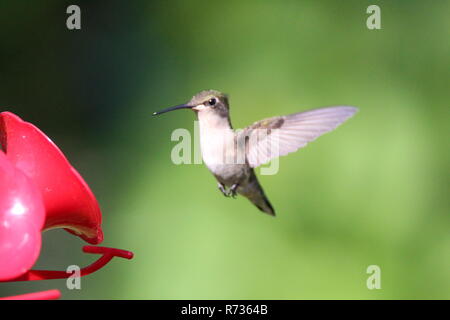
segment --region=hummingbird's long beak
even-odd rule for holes
[[[193,106],[186,104],[181,104],[176,106],[167,108],[160,111],[154,112],[153,115],[159,115],[168,112],[180,109],[192,109],[193,107]]]

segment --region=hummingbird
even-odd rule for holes
[[[269,162],[273,159],[298,150],[325,133],[331,131],[348,119],[357,111],[357,107],[347,106],[335,106],[315,109],[283,116],[277,116],[259,121],[241,130],[233,130],[230,118],[230,107],[228,95],[215,90],[204,90],[197,94],[187,103],[164,109],[152,114],[159,115],[171,111],[182,109],[192,109],[196,114],[199,122],[200,146],[203,162],[218,181],[218,189],[227,197],[235,197],[239,194],[249,199],[259,210],[275,217],[275,210],[269,201],[254,172],[254,168]]]

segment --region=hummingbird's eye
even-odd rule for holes
[[[208,102],[208,103],[210,106],[214,106],[216,103],[217,102],[215,98],[211,98]]]

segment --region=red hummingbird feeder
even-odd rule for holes
[[[59,148],[39,129],[10,112],[1,112],[0,118],[0,209],[0,282],[25,281],[68,278],[71,274],[64,271],[31,270],[39,255],[41,247],[41,233],[49,229],[62,228],[95,246],[103,241],[103,233],[101,227],[102,215],[98,202],[89,187],[80,175],[71,165]],[[83,252],[103,255],[97,261],[82,269],[80,276],[84,276],[99,270],[114,257],[129,259],[133,258],[133,252],[112,248],[92,246],[83,246]],[[6,298],[3,299],[58,299],[60,294],[58,290],[45,291]]]

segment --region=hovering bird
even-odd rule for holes
[[[246,197],[260,210],[270,215],[275,215],[275,211],[266,196],[254,172],[254,168],[268,162],[277,157],[296,151],[323,134],[332,130],[349,118],[356,112],[357,108],[349,106],[336,106],[316,109],[284,116],[273,117],[257,122],[242,130],[233,130],[230,119],[228,96],[216,90],[205,90],[195,95],[188,103],[168,108],[152,114],[157,115],[179,109],[191,109],[196,113],[199,121],[200,137],[200,145],[203,161],[217,180],[220,191],[227,197],[234,197],[238,194]]]

